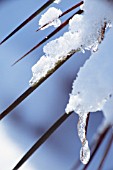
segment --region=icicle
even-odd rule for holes
[[[78,131],[78,135],[82,144],[82,146],[80,152],[80,159],[83,164],[87,164],[90,158],[90,150],[88,144],[88,142],[86,138],[86,123],[88,115],[88,113],[83,114],[85,113],[80,113],[79,115],[79,119],[77,127]]]

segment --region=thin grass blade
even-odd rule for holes
[[[112,144],[113,142],[113,133],[110,138],[108,144],[107,142],[107,147],[106,148],[103,156],[98,169],[101,170],[102,170],[102,168],[106,159],[109,152]]]
[[[56,0],[49,0],[35,12],[30,16],[22,23],[14,30],[4,39],[0,42],[0,45],[4,43],[4,42],[10,38],[21,29],[33,19],[45,9],[55,1]]]
[[[17,164],[13,169],[14,170],[16,170],[20,168],[29,158],[30,157],[31,157],[36,150],[51,136],[56,129],[60,127],[60,125],[74,112],[72,112],[69,114],[64,113],[63,116],[62,116],[47,130],[48,131],[43,134],[45,135],[42,135],[42,136],[29,150]]]

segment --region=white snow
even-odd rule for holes
[[[105,38],[101,45],[99,46],[99,50],[95,53],[93,53],[90,59],[86,61],[84,65],[80,70],[76,79],[73,84],[73,89],[71,94],[70,95],[69,103],[67,105],[66,109],[66,113],[71,113],[69,112],[74,111],[79,115],[79,119],[83,120],[81,121],[79,126],[83,127],[79,130],[78,128],[78,134],[81,141],[81,135],[85,134],[85,126],[83,126],[84,122],[84,117],[86,113],[99,111],[102,110],[106,118],[107,123],[112,124],[113,126],[113,96],[112,98],[113,92],[113,46],[112,48],[113,42],[113,28],[110,29],[108,33],[107,33]],[[90,155],[89,147],[88,146],[88,142],[84,150],[83,143],[80,153],[80,158],[83,164],[85,164],[89,161]]]
[[[102,110],[103,107],[106,102],[110,97],[113,92],[113,76],[111,76],[113,73],[113,51],[112,47],[113,41],[113,28],[111,28],[107,34],[104,40],[100,46],[99,50],[95,53],[93,53],[90,59],[86,61],[86,62],[82,68],[80,70],[76,79],[73,84],[73,89],[71,94],[70,97],[69,103],[66,108],[66,112],[68,113],[73,110],[77,113],[83,113],[94,112]],[[108,47],[107,45],[108,43],[109,45]]]
[[[64,35],[56,39],[51,41],[44,46],[43,50],[45,54],[43,57],[43,61],[46,62],[48,59],[48,63],[50,61],[48,64],[48,67],[44,66],[40,60],[35,64],[35,67],[41,67],[34,70],[34,66],[32,69],[33,75],[31,82],[30,80],[30,86],[32,86],[38,82],[42,77],[42,76],[45,77],[47,73],[59,60],[63,60],[65,56],[73,50],[76,50],[81,49],[84,53],[84,49],[89,49],[92,51],[96,51],[101,40],[101,33],[102,27],[104,27],[105,22],[110,23],[111,19],[113,19],[111,7],[105,3],[101,3],[104,2],[100,0],[98,4],[98,0],[88,1],[90,0],[86,1],[85,0],[84,11],[85,11],[83,15],[75,15],[69,23],[69,31],[64,33]],[[43,24],[42,25],[51,20],[51,16],[48,20],[46,16],[42,23],[39,24]],[[43,66],[47,68],[45,70]],[[41,70],[39,72],[39,74],[37,70]],[[111,3],[111,2],[112,1],[108,2]],[[99,10],[102,9],[104,10]]]
[[[40,60],[32,67],[33,76],[31,80],[30,79],[30,84],[33,85],[38,81],[42,78],[40,77],[45,77],[48,71],[49,70],[50,70],[55,67],[56,60],[54,58],[50,58],[48,57],[42,56]]]
[[[58,3],[57,4],[61,2],[61,0],[55,0],[54,3]]]
[[[62,14],[62,11],[61,10],[54,7],[52,7],[48,9],[41,17],[39,21],[39,23],[40,27],[44,27],[41,29],[49,28],[47,27],[52,26],[57,27],[61,25],[61,23],[60,19],[58,19],[61,14]],[[47,26],[44,26],[45,25]]]
[[[88,143],[85,136],[85,128],[86,118],[84,124],[84,116],[90,112],[95,112],[101,110],[104,114],[106,118],[106,122],[113,124],[113,115],[112,111],[113,105],[113,100],[111,97],[113,94],[113,76],[112,78],[113,70],[113,51],[112,47],[113,41],[113,28],[111,28],[104,41],[100,46],[99,51],[97,51],[99,43],[103,40],[104,36],[104,29],[100,29],[105,27],[110,27],[112,22],[113,22],[113,16],[112,12],[113,8],[113,1],[103,1],[99,0],[91,1],[86,0],[85,3],[84,10],[90,8],[88,9],[92,11],[92,13],[86,13],[86,15],[79,17],[80,16],[75,16],[70,22],[70,29],[74,32],[78,31],[78,34],[83,35],[78,39],[82,38],[82,41],[85,42],[82,46],[84,49],[89,49],[94,52],[91,57],[84,65],[80,70],[76,79],[73,84],[73,89],[71,94],[70,95],[69,103],[67,105],[66,109],[66,113],[70,113],[71,111],[75,111],[79,116],[79,121],[81,118],[81,122],[78,122],[80,128],[78,128],[78,135],[81,141],[82,145],[82,147],[80,153],[80,159],[83,164],[87,164],[90,158],[90,152],[89,148]],[[86,144],[84,147],[83,142],[81,139],[81,135],[84,140]],[[78,21],[79,24],[76,26],[74,22]],[[82,18],[84,18],[85,22],[82,22]],[[88,31],[88,35],[86,34],[86,30]],[[89,25],[94,24],[94,27]],[[86,16],[88,15],[92,17],[90,17]],[[80,28],[83,27],[84,29]]]

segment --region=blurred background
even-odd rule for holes
[[[87,50],[85,54],[79,53],[74,55],[47,80],[18,106],[18,107],[2,120],[0,127],[0,170],[11,170],[21,158],[28,150],[50,126],[64,113],[66,105],[68,101],[73,81],[74,80],[79,69],[90,55],[91,54]],[[1,76],[0,85],[0,112],[7,108],[13,101],[29,87],[29,81],[32,76],[31,68],[43,54],[43,46],[42,46],[29,55],[19,63],[11,68],[11,66],[15,61],[51,32],[55,28],[51,27],[43,31],[35,32],[38,28],[38,22],[42,13],[41,13],[21,30],[11,38],[0,46],[0,78]],[[79,153],[81,145],[77,133],[77,125],[78,117],[76,114],[72,114],[38,150],[33,155],[20,169],[25,170],[72,170],[76,162],[79,158]],[[47,1],[40,0],[0,0],[0,41],[22,22],[42,5]],[[90,144],[92,138],[101,122],[103,118],[102,112],[92,113],[90,117],[88,131],[88,138]],[[105,148],[108,136],[88,169],[94,170],[98,167],[99,161],[102,157],[103,152],[103,148]],[[64,11],[79,1],[75,0],[66,1],[62,0],[61,4],[53,4],[51,5]],[[113,170],[113,164],[110,159],[113,154],[113,146],[104,165],[104,170]],[[67,26],[50,40],[62,35],[64,31],[68,31],[68,26]],[[75,10],[60,19],[63,21],[75,12]]]

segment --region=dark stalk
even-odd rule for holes
[[[110,138],[108,144],[107,142],[107,147],[106,148],[103,156],[98,169],[101,170],[102,170],[102,168],[106,159],[111,147],[113,140],[113,133]]]
[[[63,12],[59,18],[65,15],[75,9],[80,6],[85,2],[83,1],[82,1],[77,4],[75,4],[75,5],[64,12]]]
[[[31,157],[36,150],[49,138],[56,129],[60,127],[60,125],[74,112],[70,112],[69,114],[64,113],[50,128],[43,134],[41,138],[39,138],[39,139],[28,151],[23,157],[17,164],[13,169],[14,170],[16,170],[20,168],[29,158],[30,157]]]
[[[46,76],[41,78],[35,85],[29,88],[20,96],[5,110],[0,114],[0,120],[1,120],[11,112],[9,111],[11,111],[17,106],[27,97],[38,87],[49,77],[62,65],[74,54],[79,50],[73,50],[69,53],[68,54],[64,59],[65,60],[60,61],[57,63],[56,64],[56,65],[53,69],[49,70]]]
[[[0,45],[4,43],[4,42],[10,38],[21,29],[33,19],[45,9],[55,1],[56,0],[49,0],[43,5],[35,12],[30,16],[22,23],[14,30],[4,39],[0,42]]]
[[[76,14],[80,14],[84,12],[81,10],[78,11],[70,17],[57,28],[52,32],[45,38],[41,41],[35,46],[20,58],[11,65],[13,66],[25,57],[36,49],[44,43],[53,36],[66,26],[69,22],[69,20]]]
[[[88,113],[86,121],[85,131],[86,133],[86,137],[87,135],[88,125],[89,121],[90,113]]]
[[[82,0],[81,2],[80,2],[77,4],[73,6],[61,14],[58,18],[60,18],[70,12],[78,7],[84,3]],[[51,21],[45,24],[37,30],[35,31],[37,32],[46,26],[54,21],[54,20]]]

